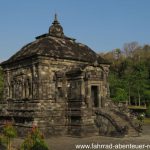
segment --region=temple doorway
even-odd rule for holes
[[[99,107],[99,103],[98,92],[98,86],[91,86],[91,97],[92,103],[94,107]]]

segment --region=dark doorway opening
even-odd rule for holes
[[[71,116],[71,125],[80,125],[81,123],[81,116]]]
[[[98,86],[91,86],[91,99],[94,106],[94,107],[98,107],[99,106],[98,95]]]

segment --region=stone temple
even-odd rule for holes
[[[87,46],[78,42],[73,38],[68,37],[64,35],[63,29],[58,20],[56,14],[48,33],[36,37],[36,40],[26,45],[9,59],[1,64],[4,72],[4,90],[3,99],[0,103],[1,106],[0,111],[0,123],[1,125],[8,121],[13,121],[20,135],[25,135],[30,128],[34,125],[37,125],[47,136],[58,135],[86,136],[91,135],[137,135],[139,131],[137,127],[133,123],[127,114],[119,110],[111,101],[109,97],[109,91],[108,76],[110,64],[92,50]]]

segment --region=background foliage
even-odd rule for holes
[[[103,54],[99,54],[101,55],[106,59],[110,61],[111,64],[110,69],[109,79],[110,85],[110,90],[111,98],[115,101],[119,102],[120,101],[127,101],[131,104],[134,105],[138,105],[145,104],[150,105],[150,47],[149,45],[141,46],[136,42],[132,42],[130,43],[126,43],[123,48],[122,50],[118,49],[118,48],[110,52]]]

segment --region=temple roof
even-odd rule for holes
[[[104,59],[99,56],[91,49],[87,46],[83,44],[79,43],[78,43],[74,40],[76,39],[70,38],[64,35],[62,26],[60,24],[57,18],[57,16],[56,14],[53,22],[49,29],[49,32],[40,36],[36,37],[36,40],[26,45],[19,51],[11,57],[11,58],[1,64],[5,64],[18,61],[21,60],[31,57],[36,56],[46,56],[54,58],[64,59],[81,61],[93,63],[96,61],[99,63],[107,63]]]

